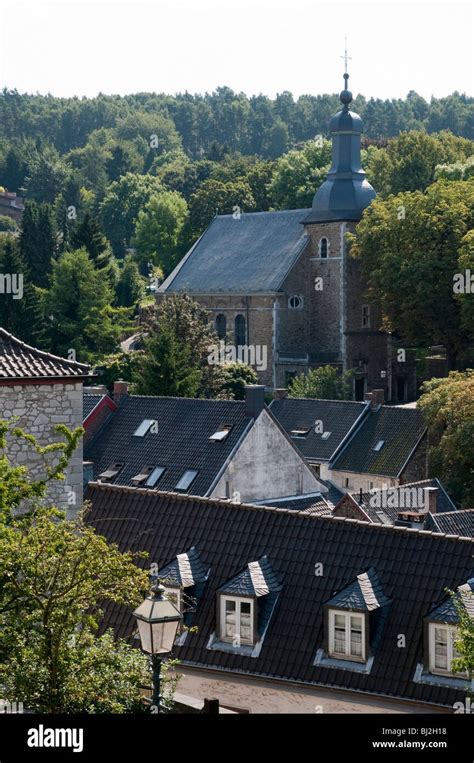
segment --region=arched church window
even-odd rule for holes
[[[226,316],[223,314],[217,314],[215,321],[215,327],[218,338],[222,340],[226,338],[227,325]]]
[[[320,239],[319,248],[320,257],[323,258],[327,258],[328,254],[328,238],[324,237]]]
[[[235,321],[234,328],[235,344],[237,347],[246,345],[246,324],[245,317],[240,314],[236,316]]]
[[[289,308],[294,310],[303,308],[303,297],[299,295],[292,295],[289,297],[288,304]]]

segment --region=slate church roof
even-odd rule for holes
[[[91,484],[88,493],[93,507],[87,521],[123,550],[148,551],[150,557],[139,564],[164,564],[195,545],[204,566],[211,569],[194,615],[197,632],[188,634],[185,643],[173,651],[182,664],[239,674],[407,699],[450,707],[464,697],[464,680],[456,680],[456,687],[443,685],[443,678],[430,683],[417,680],[416,670],[424,655],[423,629],[425,617],[446,598],[446,589],[455,590],[473,577],[474,541],[424,531],[382,526],[350,519],[313,516],[259,506],[233,504],[226,501],[108,485]],[[267,622],[265,637],[257,656],[208,646],[216,627],[216,592],[240,575],[253,561],[266,559],[271,571],[263,577],[275,579],[281,587],[276,605]],[[369,612],[378,603],[385,614],[369,673],[313,663],[324,642],[324,604],[357,581],[360,597]],[[102,628],[114,627],[117,634],[132,640],[135,629],[131,610],[112,605],[106,607]],[[397,636],[406,633],[406,649],[398,648]],[[315,575],[315,563],[323,564],[323,575]]]
[[[42,351],[28,345],[15,337],[0,327],[0,384],[2,379],[9,380],[30,380],[63,379],[74,377],[79,380],[90,375],[90,367],[86,365]]]
[[[286,210],[277,212],[242,213],[238,220],[231,215],[216,216],[200,238],[161,286],[159,291],[168,293],[181,292],[192,294],[206,294],[227,293],[248,294],[278,291],[287,275],[309,241],[301,222],[309,210]]]

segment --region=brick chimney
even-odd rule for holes
[[[385,393],[383,389],[376,389],[365,394],[365,401],[371,403],[371,409],[376,409],[380,405],[384,404]]]
[[[114,382],[113,389],[113,401],[119,406],[128,395],[129,382],[123,381],[124,380],[119,380]]]
[[[425,495],[425,499],[424,504],[427,510],[433,514],[437,512],[437,506],[438,494],[439,490],[438,487],[424,487]]]
[[[278,400],[282,400],[288,398],[288,389],[286,388],[275,388],[273,391],[273,399]]]
[[[245,409],[246,415],[255,419],[257,418],[265,406],[265,385],[245,385]]]

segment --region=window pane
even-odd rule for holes
[[[362,632],[362,618],[359,616],[351,616],[351,630],[354,631],[354,630]]]
[[[447,641],[448,633],[446,628],[435,628],[435,667],[440,669],[447,670],[448,668],[448,643]]]
[[[226,600],[225,605],[225,636],[229,638],[233,637],[236,631],[236,602],[231,600]]]
[[[351,649],[350,651],[352,655],[357,656],[362,656],[362,636],[361,632],[353,631],[351,633]]]
[[[345,616],[336,614],[334,618],[335,626],[337,627],[341,627],[345,630]]]

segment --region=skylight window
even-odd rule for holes
[[[146,482],[146,487],[154,487],[157,483],[165,471],[165,467],[155,467],[151,472]]]
[[[373,449],[375,452],[379,452],[382,448],[384,446],[385,442],[384,440],[379,440],[376,444]]]
[[[304,437],[308,435],[310,431],[310,428],[299,428],[291,430],[291,433],[290,433],[292,437]]]
[[[209,441],[220,442],[225,440],[229,434],[231,429],[231,425],[222,425],[216,432],[209,437]]]
[[[322,433],[321,438],[323,440],[328,440],[331,435],[331,432],[329,431],[327,431]]]
[[[122,469],[124,464],[118,463],[111,466],[105,471],[98,475],[100,480],[106,482],[110,482],[113,478],[117,476]]]
[[[137,484],[144,482],[153,470],[153,467],[144,467],[141,472],[134,476],[131,480],[132,483]]]
[[[187,491],[193,481],[199,472],[195,470],[187,470],[182,476],[177,484],[175,488],[178,491],[183,491],[183,492]]]
[[[133,436],[139,437],[143,437],[147,434],[150,429],[152,425],[156,424],[155,420],[149,419],[144,419],[135,431]]]

